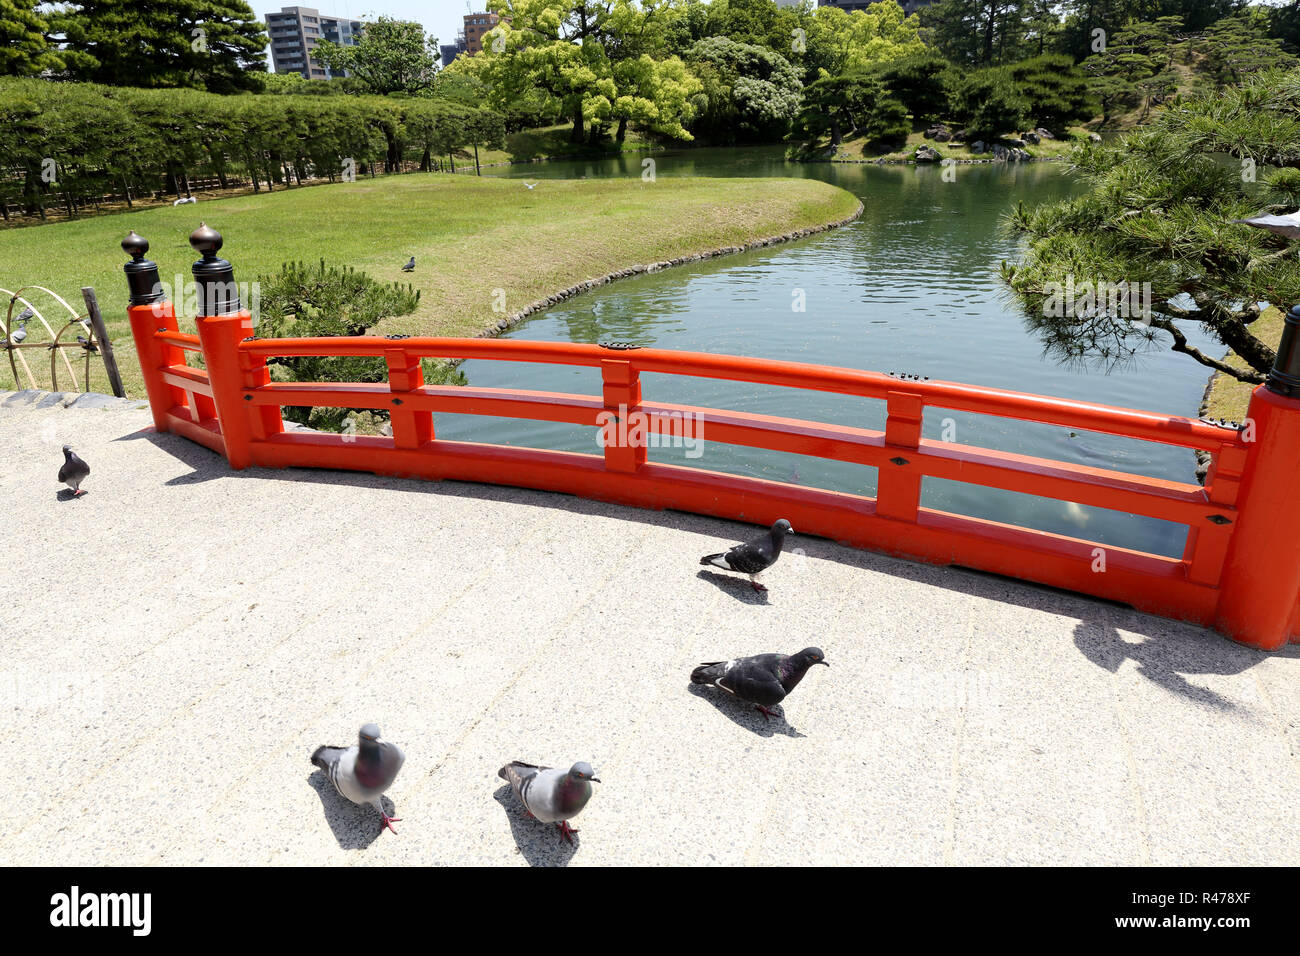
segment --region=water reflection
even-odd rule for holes
[[[1197,364],[1167,351],[1151,353],[1134,366],[1109,373],[1061,367],[1047,358],[1008,303],[997,275],[998,263],[1017,254],[1017,244],[1000,230],[1000,217],[1019,200],[1031,204],[1069,196],[1077,187],[1059,164],[957,166],[956,182],[944,183],[937,167],[789,164],[778,150],[696,150],[653,154],[658,179],[669,189],[674,175],[819,177],[856,193],[865,206],[859,222],[800,241],[627,279],[566,301],[510,330],[508,337],[585,342],[616,340],[661,347],[776,358],[898,372],[1194,416],[1207,376]],[[1193,481],[1194,457],[1188,450],[989,417],[927,409],[923,434],[938,439],[946,426],[959,442],[1183,481]],[[1181,555],[1185,533],[1183,526],[945,481],[927,480],[922,487],[924,505],[1170,555]],[[647,374],[642,387],[646,398],[883,428],[883,403],[815,392]],[[874,468],[710,443],[696,466],[847,491],[875,493]],[[597,453],[594,428],[441,415],[439,436]],[[474,361],[463,368],[474,385],[599,394],[600,382],[595,370]],[[616,159],[524,165],[498,174],[530,179],[641,175],[643,155],[631,154]],[[651,460],[684,461],[681,450],[653,449]],[[1205,337],[1189,336],[1199,347],[1215,348]],[[805,312],[791,308],[802,296]]]

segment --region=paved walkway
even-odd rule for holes
[[[741,581],[699,568],[698,557],[750,533],[746,526],[674,513],[645,512],[531,491],[319,471],[230,470],[215,454],[175,436],[155,434],[140,403],[42,400],[0,394],[0,551],[6,558],[0,582],[0,741],[11,758],[0,816],[0,864],[1234,864],[1300,864],[1300,653],[1260,654],[1198,629],[1067,594],[966,572],[911,564],[806,538],[770,574],[766,601]],[[815,668],[774,721],[687,685],[690,668],[700,660],[813,645],[824,647],[831,668]],[[349,743],[369,719],[406,750],[407,763],[391,792],[400,834],[381,833],[376,815],[336,797],[308,761],[318,743]],[[571,849],[553,829],[526,819],[495,773],[509,758],[557,764],[588,758],[602,778]],[[83,499],[62,501],[55,478],[66,441],[93,466]]]

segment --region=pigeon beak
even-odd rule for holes
[[[824,660],[820,660],[822,661],[816,662],[828,667],[830,666],[828,662]]]
[[[597,778],[593,776],[592,776],[586,779],[590,780],[588,781],[595,782],[603,782]]]

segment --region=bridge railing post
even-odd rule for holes
[[[168,366],[185,364],[184,353],[179,347],[157,340],[158,330],[178,331],[174,308],[162,288],[156,263],[143,257],[150,247],[147,240],[131,231],[120,245],[133,259],[124,266],[130,294],[128,316],[144,383],[156,429],[162,433],[168,430],[167,415],[173,407],[188,405],[187,394],[163,380],[162,369]]]
[[[907,454],[918,450],[924,410],[924,400],[921,394],[890,390],[887,396],[887,412],[885,443],[890,450],[899,452],[878,470],[876,513],[880,516],[908,522],[916,522],[919,506],[921,478]]]
[[[420,389],[424,383],[420,358],[411,356],[404,349],[386,349],[385,354],[390,389],[394,394],[390,413],[395,447],[403,449],[416,449],[434,437],[432,413],[428,411],[418,411],[402,407],[411,392]]]
[[[197,330],[212,390],[215,407],[228,460],[232,468],[241,470],[251,465],[251,444],[253,436],[253,411],[243,400],[243,370],[241,366],[240,342],[253,335],[252,315],[241,306],[230,262],[215,255],[224,243],[220,234],[202,223],[190,237],[190,243],[203,257],[192,266],[198,301]]]
[[[628,359],[603,359],[601,364],[605,425],[603,431],[605,466],[608,471],[634,473],[647,461],[648,430],[649,425],[640,409],[642,396],[639,372]]]
[[[1296,496],[1297,479],[1300,475],[1300,306],[1295,306],[1287,316],[1274,367],[1265,384],[1257,387],[1252,395],[1245,424],[1249,450],[1241,482],[1238,523],[1225,559],[1215,620],[1216,629],[1242,643],[1266,650],[1278,650],[1296,634],[1297,606],[1300,601],[1300,503]]]

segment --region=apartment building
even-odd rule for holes
[[[311,58],[311,50],[324,39],[342,46],[355,45],[363,29],[362,22],[323,16],[316,8],[294,7],[283,7],[279,13],[268,13],[265,17],[268,32],[270,36],[273,71],[277,73],[299,72],[305,79],[323,79],[346,75],[346,71],[331,71]]]

